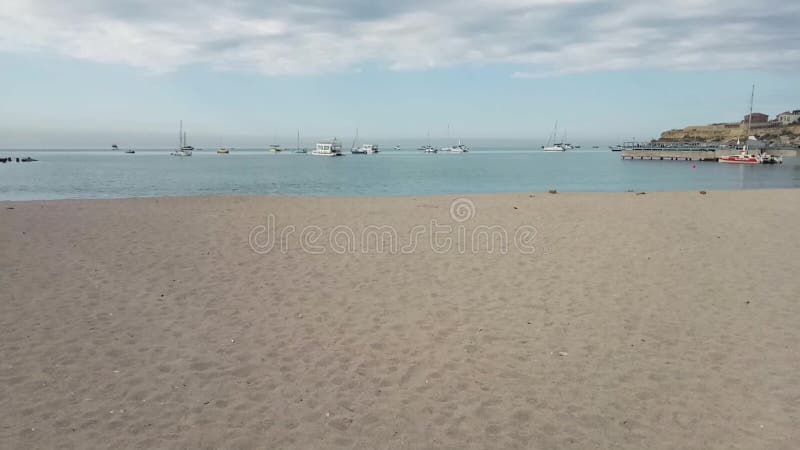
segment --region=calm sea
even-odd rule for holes
[[[604,150],[578,150],[561,153],[546,153],[536,150],[525,150],[477,148],[466,154],[426,154],[413,150],[385,150],[376,155],[348,155],[337,159],[290,152],[272,153],[262,150],[235,150],[229,155],[218,155],[213,151],[198,151],[190,158],[171,157],[168,150],[144,150],[132,155],[109,151],[36,151],[0,152],[0,156],[31,156],[39,162],[0,164],[0,200],[210,195],[393,196],[406,195],[523,192],[539,192],[548,190],[617,192],[631,190],[641,191],[788,188],[800,188],[800,158],[786,158],[784,164],[772,166],[725,165],[713,162],[654,161],[622,161],[619,154]]]

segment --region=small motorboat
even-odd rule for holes
[[[379,152],[379,148],[378,145],[372,144],[364,144],[357,148],[353,147],[351,150],[351,154],[374,154]]]
[[[436,148],[430,145],[424,145],[420,147],[419,146],[419,150],[424,152],[427,153],[438,153],[439,150]]]
[[[217,154],[225,154],[225,155],[230,153],[230,150],[226,148],[222,148],[218,150],[217,149]]]
[[[124,151],[125,154],[135,154],[135,151],[133,149],[129,149]]]
[[[34,162],[39,161],[30,157],[24,157],[19,160],[22,162]]]
[[[763,164],[782,164],[783,160],[783,156],[775,156],[764,153],[761,156],[762,161],[760,162]]]

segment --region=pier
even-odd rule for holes
[[[622,150],[622,159],[657,160],[674,160],[697,161],[716,161],[718,157],[715,150],[671,150],[657,149],[649,150],[638,149],[634,150]]]
[[[733,155],[739,153],[739,149],[715,145],[707,145],[691,143],[690,144],[674,145],[649,145],[645,144],[623,148],[621,157],[622,159],[688,161],[717,161],[720,157]],[[767,149],[767,153],[774,156],[793,157],[798,156],[798,150],[794,149]],[[759,150],[753,149],[752,151],[757,153]]]

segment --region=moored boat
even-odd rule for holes
[[[567,149],[564,145],[559,143],[560,144],[555,144],[543,147],[543,151],[546,152],[563,152],[567,150]]]
[[[548,138],[548,140],[546,144],[542,146],[542,150],[546,152],[563,152],[567,150],[573,148],[568,144],[560,143],[556,143],[558,127],[558,121],[556,121],[554,127],[552,134]]]
[[[363,144],[359,147],[350,149],[352,154],[374,154],[379,152],[379,148],[378,145],[372,144]]]
[[[745,142],[738,155],[720,156],[717,162],[731,164],[771,164],[782,163],[782,156],[776,157],[768,154],[762,150],[757,154],[752,154],[748,153],[748,142],[757,142],[755,137],[749,135],[752,121],[754,94],[755,85],[753,85],[751,92],[750,112],[748,118],[746,137]]]
[[[358,145],[359,134],[358,133],[358,129],[356,129],[356,133],[353,142],[351,146],[351,154],[374,154],[379,152],[379,148],[378,145],[372,144],[366,144]]]
[[[431,145],[430,144],[430,129],[428,129],[427,136],[427,144],[423,145],[417,149],[426,153],[438,153],[439,150]]]
[[[317,156],[342,156],[342,148],[341,144],[336,138],[321,141],[316,144],[316,148],[312,150],[311,154]]]
[[[298,128],[297,135],[297,145],[295,150],[294,153],[303,154],[307,153],[307,151],[305,148],[301,148],[300,145],[300,131]]]
[[[186,144],[187,134],[183,131],[182,126],[182,121],[180,122],[179,141],[179,145],[178,149],[172,152],[170,156],[187,157],[191,157],[194,147]]]
[[[462,144],[461,140],[459,139],[458,145],[454,145],[449,147],[443,147],[441,150],[445,152],[458,153],[465,153],[469,151],[469,149],[466,145]]]
[[[439,150],[436,148],[430,145],[424,145],[418,148],[420,150],[426,153],[437,153]]]
[[[741,164],[760,164],[761,160],[758,155],[748,154],[747,155],[746,146],[740,151],[740,153],[736,155],[722,156],[718,158],[718,162],[722,163]]]

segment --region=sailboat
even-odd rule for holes
[[[124,151],[125,154],[133,154],[136,152],[132,149],[129,149]],[[118,145],[116,144],[114,144],[110,147],[112,147],[112,151],[118,151],[119,149]]]
[[[358,129],[356,129],[356,134],[353,143],[351,147],[351,154],[374,154],[379,152],[379,148],[378,145],[372,144],[363,144],[357,147],[358,137]]]
[[[567,150],[566,146],[561,143],[556,143],[555,140],[557,139],[558,121],[556,121],[554,127],[553,133],[549,137],[546,146],[542,146],[543,151],[548,152],[563,152]]]
[[[747,152],[748,148],[748,142],[757,140],[754,136],[750,136],[750,132],[752,120],[754,95],[754,91],[755,85],[753,85],[751,90],[750,109],[746,132],[745,142],[738,155],[722,156],[718,158],[718,162],[730,164],[769,164],[782,163],[782,156],[777,157],[769,155],[762,151],[758,154],[750,154]]]
[[[278,144],[273,144],[275,143],[271,144],[270,145],[268,149],[268,150],[272,152],[281,152],[282,150],[280,145]],[[273,135],[273,142],[275,142],[277,141],[275,137],[275,135]]]
[[[186,144],[186,140],[187,136],[182,127],[182,120],[180,121],[179,142],[179,146],[177,150],[171,153],[172,156],[187,157],[191,156],[194,149],[193,147]]]
[[[468,147],[466,145],[462,144],[461,139],[459,139],[458,144],[453,146],[447,147],[443,147],[441,150],[445,152],[458,153],[465,153],[469,151]]]
[[[297,133],[297,146],[295,150],[295,153],[299,153],[303,154],[307,153],[307,150],[305,148],[301,148],[300,145],[300,131],[298,128]]]
[[[469,151],[467,145],[463,145],[460,138],[457,145],[441,148],[441,151],[447,152],[458,153],[464,153]],[[448,140],[450,139],[450,125],[448,124],[447,130]]]
[[[427,134],[428,138],[428,142],[427,144],[420,147],[419,146],[419,150],[423,151],[426,153],[437,153],[438,149],[430,145],[430,131],[428,128],[428,132]]]
[[[577,148],[571,144],[567,143],[567,130],[565,129],[562,135],[562,137],[561,141],[558,145],[559,145],[565,149],[563,150],[571,150],[575,148]]]

